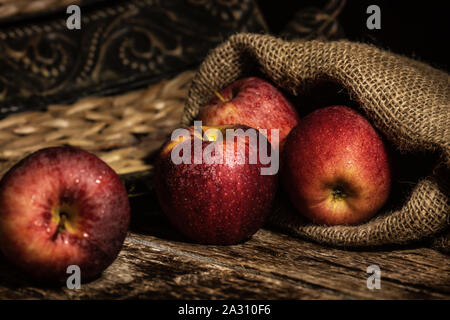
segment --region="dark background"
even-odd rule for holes
[[[338,19],[345,33],[345,37],[351,40],[372,43],[378,46],[428,63],[438,68],[450,71],[448,62],[449,52],[450,11],[446,10],[445,1],[417,1],[395,0],[388,1],[366,0],[347,0],[345,7]],[[321,8],[325,6],[327,0],[273,1],[265,1],[259,0],[258,3],[272,32],[277,33],[282,30],[288,21],[292,19],[297,10],[310,6]],[[381,10],[381,30],[369,30],[366,26],[366,20],[370,15],[366,13],[367,7],[373,4],[378,5]]]
[[[79,85],[62,85],[67,78],[74,79],[80,75],[87,60],[89,47],[90,37],[98,28],[109,23],[108,19],[83,25],[82,32],[63,30],[56,32],[61,35],[56,37],[52,32],[47,39],[45,32],[37,38],[25,37],[18,40],[8,40],[8,45],[15,48],[22,48],[26,44],[38,40],[41,53],[50,57],[49,42],[67,43],[61,39],[72,39],[79,50],[72,50],[71,73],[57,79],[52,86],[58,89],[49,95],[41,95],[42,90],[34,90],[32,94],[22,95],[22,88],[48,88],[48,81],[44,78],[34,77],[30,69],[10,65],[9,60],[2,57],[2,49],[0,45],[0,71],[3,78],[8,77],[8,98],[0,102],[0,119],[10,113],[42,108],[51,103],[70,103],[83,96],[116,94],[141,87],[189,68],[194,70],[211,48],[215,47],[233,33],[239,32],[243,22],[250,22],[245,30],[252,32],[262,32],[266,30],[250,12],[241,16],[236,25],[223,22],[211,15],[211,9],[228,7],[217,0],[200,1],[194,6],[186,0],[149,2],[142,11],[149,15],[142,19],[149,29],[158,29],[157,34],[168,38],[164,40],[170,44],[177,40],[176,31],[170,31],[170,25],[164,25],[165,20],[158,7],[173,11],[193,29],[186,33],[196,36],[181,38],[186,48],[181,56],[163,63],[164,68],[160,70],[150,70],[146,73],[136,72],[128,68],[122,68],[117,55],[109,53],[101,69],[108,81],[99,81],[92,79]],[[312,39],[316,37],[315,31],[321,30],[322,34],[330,39],[341,38],[369,43],[427,63],[439,69],[449,71],[449,50],[447,46],[450,28],[450,11],[445,10],[444,2],[434,0],[418,2],[403,0],[297,0],[293,1],[251,0],[256,1],[268,25],[270,33],[283,37],[299,35]],[[28,15],[16,15],[0,21],[0,30],[20,28],[32,24],[43,25],[67,16],[64,8],[59,7]],[[331,4],[335,10],[344,1],[345,5],[337,18],[340,28],[325,31],[338,30],[339,32],[324,33],[318,24],[322,23],[316,14]],[[84,0],[82,10],[84,16],[88,16],[100,10],[128,2],[128,0]],[[369,30],[366,26],[367,19],[370,15],[366,13],[367,6],[377,4],[381,10],[381,30]],[[302,27],[308,26],[307,32],[286,28],[295,16]],[[147,50],[147,42],[137,35],[127,35],[127,37],[137,37],[135,42],[143,51]],[[121,19],[120,27],[126,32],[133,23],[132,19]],[[200,11],[190,10],[188,5],[192,7],[201,7]],[[231,8],[239,7],[236,1],[231,3]],[[27,53],[33,59],[34,53],[30,49]],[[3,92],[2,82],[0,77],[0,92]],[[313,6],[316,10],[307,10]],[[212,34],[221,36],[208,37]],[[190,55],[183,54],[190,51]],[[211,39],[206,41],[198,39]]]

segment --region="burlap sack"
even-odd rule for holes
[[[439,153],[439,160],[431,175],[420,180],[398,209],[386,209],[369,222],[355,226],[321,226],[306,222],[297,214],[291,211],[278,208],[270,219],[270,223],[292,234],[329,244],[339,246],[355,247],[389,244],[402,244],[422,239],[428,239],[445,251],[449,249],[448,229],[450,224],[449,201],[450,133],[450,99],[449,74],[417,61],[382,50],[370,45],[345,41],[326,42],[314,41],[300,41],[288,42],[268,35],[236,34],[209,54],[197,72],[189,92],[182,121],[184,126],[192,122],[199,110],[213,95],[215,90],[220,90],[235,80],[256,70],[260,71],[275,84],[295,96],[300,94],[307,85],[324,79],[337,82],[347,90],[352,100],[358,103],[365,115],[398,151],[407,152],[421,151]]]

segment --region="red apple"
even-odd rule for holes
[[[299,117],[295,109],[279,90],[266,81],[255,77],[250,77],[235,81],[219,93],[204,107],[200,111],[198,118],[205,126],[216,126],[228,124],[243,124],[258,129],[267,129],[267,137],[273,148],[282,148],[286,137],[289,133],[298,123]],[[270,129],[279,129],[279,136],[277,140],[271,138]]]
[[[130,218],[129,200],[124,186],[116,173],[105,163],[94,155],[80,149],[69,147],[54,147],[40,150],[20,161],[0,180],[0,249],[7,259],[38,281],[60,282],[67,280],[67,266],[74,265],[80,267],[82,281],[88,280],[98,275],[114,261],[121,248],[128,229]]]
[[[345,106],[333,106],[317,110],[302,119],[297,127],[293,129],[286,142],[283,158],[283,166],[282,171],[284,187],[298,211],[316,223],[329,225],[350,224],[357,224],[370,218],[382,207],[389,195],[391,182],[391,170],[386,147],[381,137],[367,120],[357,112]]]
[[[176,229],[193,241],[206,244],[235,244],[247,239],[253,235],[263,224],[272,207],[277,185],[277,174],[269,175],[262,174],[262,168],[268,168],[270,165],[263,165],[258,156],[257,161],[251,162],[252,157],[257,155],[260,148],[265,144],[270,149],[270,145],[263,135],[258,136],[257,143],[252,143],[245,134],[237,133],[233,143],[225,141],[230,136],[226,133],[227,129],[241,129],[244,133],[249,129],[258,134],[257,130],[241,125],[231,125],[220,127],[199,127],[200,133],[192,127],[186,128],[186,134],[182,137],[166,143],[163,147],[155,166],[155,182],[158,198],[162,209]],[[202,163],[194,163],[195,154],[205,153],[208,148],[216,148],[217,152],[212,153],[223,163],[207,163],[203,157]],[[174,154],[181,154],[189,157],[191,163],[176,163],[173,159]],[[218,140],[216,134],[223,135],[223,140]],[[196,152],[195,143],[199,148]]]

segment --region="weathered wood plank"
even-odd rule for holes
[[[220,262],[263,273],[268,277],[273,276],[280,277],[296,282],[305,287],[310,287],[343,298],[397,299],[450,298],[450,257],[428,248],[409,248],[405,249],[389,248],[383,250],[363,251],[348,251],[327,247],[264,229],[255,234],[251,240],[235,246],[205,246],[189,243],[173,230],[164,218],[154,215],[146,218],[153,220],[153,224],[139,224],[133,236],[141,239],[145,239],[155,245],[164,245],[181,251],[203,255]],[[375,264],[381,268],[382,276],[382,290],[372,290],[367,289],[367,267]]]
[[[158,299],[268,299],[272,298],[291,299],[303,298],[312,299],[335,299],[335,296],[307,288],[302,288],[291,282],[273,277],[268,277],[252,272],[245,272],[197,255],[171,250],[164,246],[150,245],[133,237],[128,237],[125,243],[124,248],[115,263],[108,268],[98,280],[82,285],[81,290],[70,290],[66,288],[44,288],[27,282],[18,272],[2,261],[0,265],[0,299],[86,299],[135,298]]]
[[[32,299],[88,299],[121,298],[178,299],[410,299],[450,299],[450,258],[436,251],[425,248],[390,249],[370,251],[347,251],[323,246],[264,229],[255,234],[249,241],[233,246],[207,246],[190,243],[172,228],[163,216],[150,214],[134,219],[131,231],[117,260],[99,279],[83,285],[81,290],[75,291],[64,288],[46,288],[30,283],[16,270],[0,259],[0,298],[15,299],[19,298]],[[374,264],[381,267],[381,290],[369,290],[366,285],[368,266]]]

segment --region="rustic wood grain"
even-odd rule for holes
[[[5,299],[111,299],[119,298],[124,299],[132,298],[161,299],[265,299],[276,297],[284,299],[300,297],[311,298],[335,298],[331,295],[325,294],[308,288],[304,289],[291,282],[250,272],[244,272],[216,262],[200,255],[184,253],[176,250],[169,250],[163,246],[150,246],[130,236],[126,241],[124,248],[119,257],[104,273],[101,278],[87,284],[83,284],[80,290],[70,290],[66,288],[44,288],[29,283],[11,268],[2,263],[0,267],[0,298]]]
[[[229,264],[239,269],[263,274],[267,277],[281,278],[295,283],[301,287],[310,288],[345,299],[422,299],[431,298],[442,299],[450,297],[450,257],[428,248],[391,249],[368,251],[348,251],[327,247],[306,241],[293,238],[286,235],[267,230],[261,230],[253,236],[251,240],[235,246],[205,246],[189,243],[174,232],[170,233],[170,227],[167,223],[166,230],[161,230],[162,221],[157,228],[146,225],[147,231],[132,235],[140,240],[144,240],[154,245],[162,245],[181,251],[205,256],[220,263]],[[370,275],[366,273],[367,267],[374,264],[381,268],[382,290],[367,290],[366,279]],[[160,238],[165,235],[165,239]]]
[[[427,248],[392,249],[368,251],[348,251],[327,247],[264,229],[260,230],[248,241],[234,246],[208,246],[191,243],[178,234],[159,213],[150,211],[133,222],[132,229],[117,260],[96,280],[82,285],[81,290],[72,290],[62,287],[43,287],[28,281],[16,270],[0,258],[0,299],[117,299],[134,298],[157,299],[450,299],[450,260],[448,256]],[[368,265],[377,264],[381,269],[381,290],[369,290],[366,285]]]

